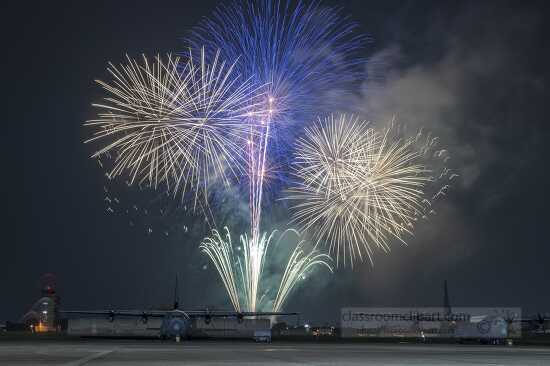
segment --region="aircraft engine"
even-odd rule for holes
[[[168,318],[163,321],[161,332],[161,338],[168,338],[172,339],[178,337],[182,338],[186,338],[189,327],[189,320],[180,318]]]

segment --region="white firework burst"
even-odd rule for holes
[[[431,181],[430,170],[424,163],[428,149],[425,143],[420,144],[421,134],[411,138],[402,138],[395,133],[393,123],[381,132],[369,127],[367,122],[352,116],[342,115],[336,118],[331,116],[317,122],[314,127],[306,129],[306,136],[299,140],[294,168],[297,184],[289,189],[285,199],[291,201],[293,220],[301,230],[313,237],[317,245],[328,244],[329,252],[336,257],[337,264],[353,264],[366,258],[372,262],[373,250],[377,248],[386,252],[390,250],[390,243],[394,238],[404,243],[404,234],[411,234],[416,218],[424,216],[430,202],[425,190],[426,185]]]
[[[94,136],[85,142],[100,141],[104,144],[92,156],[97,157],[105,154],[114,155],[114,162],[109,174],[110,178],[128,172],[131,182],[146,183],[155,188],[162,182],[173,195],[191,190],[195,193],[195,202],[201,193],[206,200],[208,186],[215,180],[226,184],[246,169],[246,139],[251,131],[242,120],[258,109],[255,101],[261,94],[260,90],[234,72],[234,64],[227,64],[219,59],[218,54],[209,62],[201,49],[200,60],[196,60],[190,50],[186,62],[168,54],[164,62],[159,55],[152,62],[144,55],[141,63],[128,57],[126,64],[118,66],[111,64],[108,70],[112,77],[111,82],[96,81],[108,94],[103,104],[94,104],[100,111],[97,119],[88,121],[85,125],[96,128]]]

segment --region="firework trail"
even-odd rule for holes
[[[235,310],[239,312],[243,310],[242,301],[247,311],[258,311],[263,305],[265,294],[260,296],[266,256],[277,232],[273,230],[272,234],[263,233],[258,242],[253,242],[245,235],[240,236],[241,247],[238,247],[239,253],[234,249],[229,229],[225,227],[225,235],[220,234],[218,230],[214,229],[211,236],[204,239],[200,246],[201,250],[211,259],[218,272]],[[279,288],[271,309],[275,312],[280,311],[288,296],[301,280],[316,267],[325,267],[332,272],[331,259],[327,254],[321,254],[315,250],[307,252],[304,249],[304,241],[299,241],[289,257],[283,274],[279,282]],[[288,229],[279,238],[279,242],[288,232],[296,233],[299,238],[299,233],[294,230]]]
[[[338,117],[331,116],[306,129],[306,136],[298,141],[294,167],[297,184],[288,190],[285,199],[290,201],[294,221],[304,232],[308,232],[318,244],[327,243],[330,251],[336,258],[337,266],[342,262],[343,266],[364,260],[365,255],[372,262],[373,249],[377,248],[386,252],[390,250],[389,241],[396,239],[404,243],[404,236],[412,233],[414,222],[430,213],[432,196],[428,194],[427,186],[434,182],[433,172],[426,163],[431,156],[436,140],[419,132],[414,138],[401,138],[392,124],[380,132],[368,127],[367,123],[352,116],[342,115]]]
[[[249,138],[247,142],[248,148],[248,163],[249,169],[248,173],[249,185],[249,201],[250,211],[251,233],[250,240],[253,247],[258,247],[253,250],[260,250],[262,245],[260,235],[263,189],[265,177],[266,163],[269,136],[272,119],[274,97],[268,97],[267,106],[267,113],[264,115],[256,115],[251,117],[251,130]]]
[[[186,62],[168,55],[165,62],[158,56],[151,62],[144,55],[141,63],[128,57],[125,65],[116,66],[110,63],[108,70],[113,79],[110,83],[96,81],[108,94],[103,104],[94,104],[100,111],[97,119],[89,121],[84,125],[95,127],[96,132],[87,142],[99,140],[104,144],[92,157],[100,157],[105,154],[114,154],[114,164],[108,175],[112,178],[128,171],[130,184],[144,182],[155,188],[162,183],[175,195],[181,192],[182,198],[189,189],[195,193],[195,205],[201,194],[207,204],[208,186],[214,181],[229,184],[230,178],[240,175],[247,168],[245,142],[251,131],[242,122],[243,118],[257,109],[254,100],[259,94],[259,88],[255,88],[249,80],[243,80],[234,70],[235,64],[227,64],[219,58],[219,52],[214,55],[211,62],[207,61],[203,49],[198,62],[190,51]]]

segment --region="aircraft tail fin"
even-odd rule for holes
[[[174,292],[174,310],[177,310],[179,307],[179,300],[178,283],[178,275],[176,274]]]

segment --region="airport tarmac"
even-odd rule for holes
[[[462,345],[381,344],[299,343],[276,342],[269,344],[258,344],[251,342],[186,341],[179,344],[149,340],[132,341],[126,340],[75,340],[71,341],[8,341],[0,342],[0,365],[104,365],[266,365],[454,365],[550,365],[550,348],[534,347]]]

